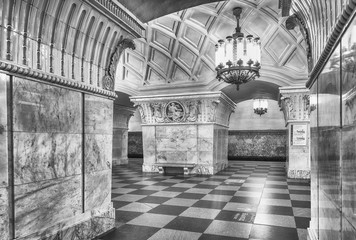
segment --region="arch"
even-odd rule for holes
[[[108,38],[108,36],[111,30],[111,29],[110,25],[106,30],[102,40],[97,61],[98,67],[98,73],[97,80],[98,78],[97,85],[99,88],[100,86],[100,80],[99,82],[100,76],[100,71],[102,67],[101,65],[101,61],[103,54],[104,48]]]
[[[84,82],[84,64],[86,53],[86,51],[89,39],[90,34],[96,17],[92,16],[89,22],[85,36],[85,37],[83,45],[82,55],[81,68],[81,81]]]
[[[65,0],[61,1],[60,1],[58,6],[57,6],[54,20],[52,28],[52,33],[50,43],[50,72],[52,73],[54,72],[53,65],[53,58],[54,60],[53,53],[53,49],[55,45],[55,41],[58,30],[59,20],[60,15],[62,11]],[[39,52],[39,49],[38,50]]]
[[[103,26],[103,22],[101,21],[98,26],[96,32],[94,39],[93,45],[91,49],[90,64],[90,72],[89,76],[90,84],[94,83],[93,82],[92,75],[92,70],[94,58],[96,50],[96,48],[98,41],[99,36],[101,33]]]
[[[70,9],[69,13],[67,17],[66,25],[65,26],[65,30],[63,36],[62,46],[61,53],[61,76],[65,76],[64,69],[64,64],[67,45],[68,38],[69,34],[68,33],[70,28],[70,24],[72,21],[73,14],[76,8],[76,4],[72,4],[71,8]]]
[[[86,15],[86,10],[82,10],[78,21],[76,27],[75,35],[73,40],[74,40],[72,52],[72,79],[75,79],[75,71],[74,73],[75,65],[75,57],[77,53],[77,46],[79,38],[79,35],[81,31],[83,23],[83,21]]]

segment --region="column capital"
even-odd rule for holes
[[[286,125],[290,122],[297,121],[310,121],[310,110],[311,112],[310,100],[309,89],[303,86],[289,86],[287,87],[279,87],[280,94],[279,99],[279,105],[284,114]]]
[[[234,111],[236,104],[222,92],[205,92],[203,93],[198,93],[194,94],[190,93],[182,94],[158,95],[154,96],[141,96],[131,97],[131,101],[133,101],[140,112],[143,125],[144,124],[150,124],[154,125],[158,124],[185,123],[215,123],[228,127],[230,114]]]

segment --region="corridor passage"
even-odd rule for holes
[[[117,166],[113,167],[112,200],[116,211],[117,229],[101,238],[105,240],[120,240],[169,239],[206,240],[210,239],[219,240],[229,239],[240,240],[305,240],[310,219],[310,188],[309,181],[291,180],[286,178],[284,163],[276,162],[261,162],[229,161],[229,167],[213,176],[166,176],[158,174],[143,174],[141,170],[142,159],[130,159],[128,166]]]

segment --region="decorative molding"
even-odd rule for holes
[[[88,85],[81,82],[75,81],[68,78],[58,76],[44,72],[43,71],[21,66],[17,65],[13,63],[9,63],[2,60],[0,60],[0,71],[3,71],[8,74],[36,81],[40,81],[48,84],[60,86],[83,92],[88,93],[99,95],[113,99],[117,97],[115,92],[106,90],[107,89],[101,89],[94,86]]]
[[[288,170],[287,176],[289,177],[287,178],[300,179],[310,179],[310,177],[311,171],[309,170]]]
[[[110,18],[118,25],[122,26],[127,30],[132,33],[138,38],[145,36],[145,27],[128,9],[121,5],[118,1],[108,0],[84,0],[89,4],[95,8],[99,11],[104,15]]]
[[[313,63],[311,47],[312,46],[311,43],[310,32],[307,26],[300,16],[299,13],[294,13],[294,14],[287,18],[287,19],[285,23],[286,27],[288,30],[292,30],[297,26],[299,27],[300,31],[301,32],[306,43],[306,48],[308,67],[308,72],[311,72],[313,68]]]
[[[206,93],[202,94],[185,95],[181,94],[180,95],[156,96],[149,97],[145,96],[130,97],[131,101],[135,102],[135,106],[137,106],[140,112],[143,125],[144,124],[150,124],[157,125],[155,124],[180,123],[215,123],[224,126],[228,126],[229,122],[230,113],[234,111],[235,105],[230,99],[221,93],[213,92],[209,94]]]
[[[332,32],[328,38],[327,42],[317,62],[314,66],[313,70],[310,73],[310,77],[306,84],[306,88],[310,88],[316,80],[330,56],[331,55],[334,48],[339,41],[341,37],[343,32],[347,30],[345,27],[355,14],[356,6],[356,0],[350,0],[348,5],[347,5],[336,23]]]
[[[135,44],[133,40],[132,39],[124,38],[121,36],[120,40],[117,46],[116,47],[114,52],[110,58],[110,62],[106,69],[107,69],[105,76],[103,78],[103,88],[107,90],[114,91],[115,85],[115,75],[118,63],[123,52],[126,48],[131,48],[129,49],[135,50]]]
[[[300,88],[296,87],[280,87],[280,95],[279,104],[283,112],[286,123],[293,121],[310,121],[310,107],[309,94],[309,90],[303,87]]]

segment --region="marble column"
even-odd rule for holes
[[[114,104],[114,111],[113,134],[113,157],[112,164],[115,165],[128,164],[128,123],[130,119],[134,114],[136,108]]]
[[[302,86],[290,86],[288,87],[280,87],[280,106],[283,111],[287,129],[287,160],[286,164],[287,170],[287,174],[289,178],[304,179],[310,179],[310,117],[309,119],[310,110],[309,90]]]
[[[159,172],[157,165],[164,164],[177,164],[194,166],[185,173],[200,174],[214,174],[227,167],[228,129],[230,116],[235,107],[235,103],[221,92],[194,93],[151,96],[143,96],[130,98],[136,105],[141,114],[144,156],[144,160],[142,168],[144,172]]]

